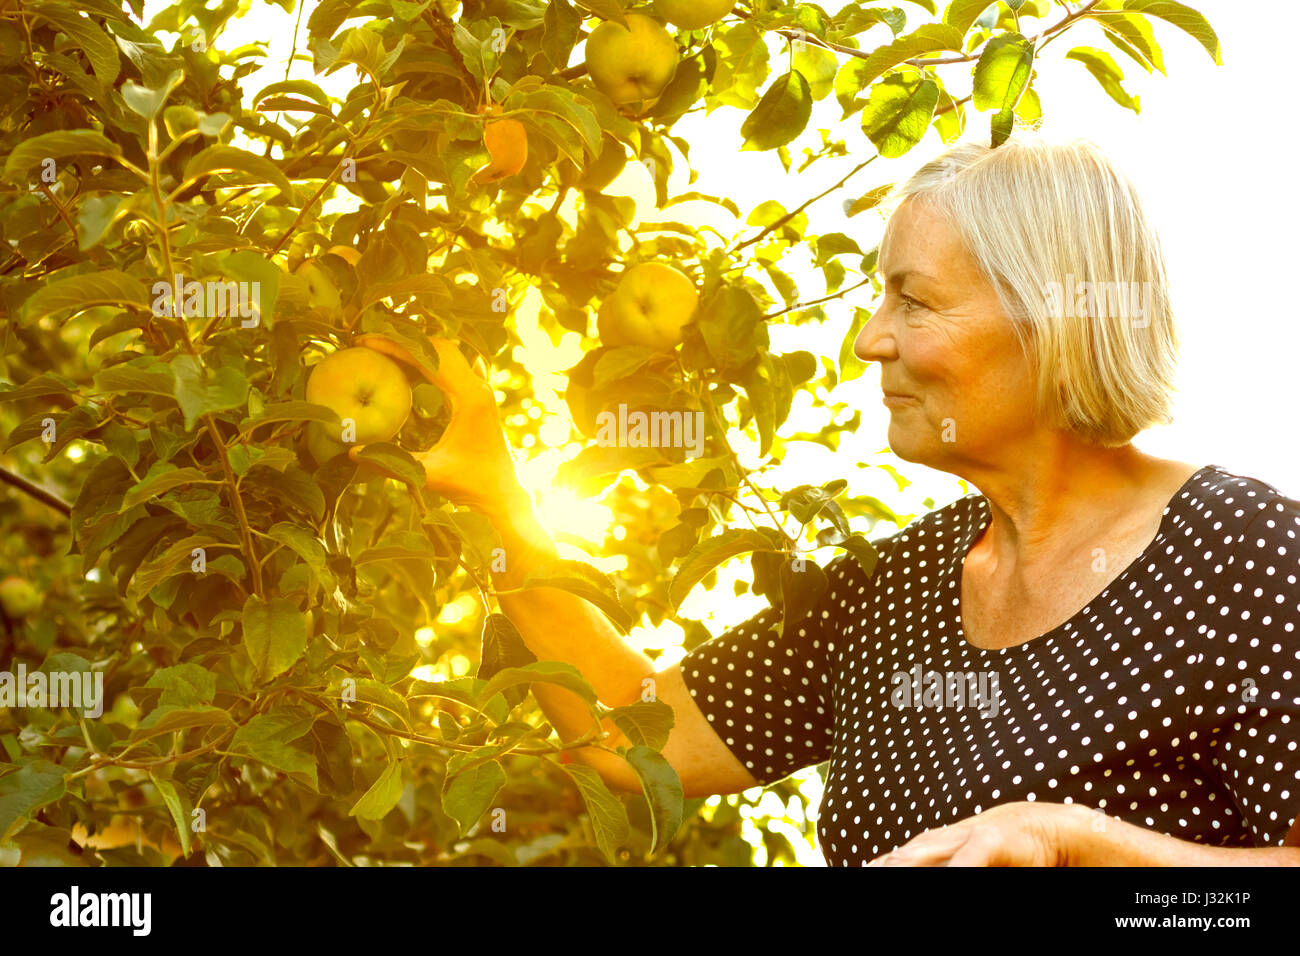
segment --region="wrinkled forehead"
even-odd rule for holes
[[[925,271],[923,267],[933,259],[953,266],[953,256],[964,257],[965,250],[958,234],[942,210],[918,197],[912,197],[903,201],[889,218],[878,248],[875,274],[884,279],[896,271]]]

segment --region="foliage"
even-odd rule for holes
[[[0,861],[98,864],[749,864],[753,851],[739,835],[747,799],[683,801],[675,773],[659,754],[673,717],[659,701],[608,709],[574,667],[533,658],[493,598],[487,572],[498,539],[487,521],[423,490],[411,451],[427,446],[446,417],[436,390],[417,391],[417,417],[379,456],[406,481],[382,478],[342,457],[317,465],[303,448],[306,423],[337,418],[302,398],[308,366],[363,332],[383,332],[432,360],[427,335],[450,336],[488,361],[514,448],[537,438],[529,373],[516,357],[513,314],[526,294],[541,296],[543,329],[589,336],[596,306],[633,263],[667,259],[696,279],[702,302],[679,350],[591,346],[570,375],[567,399],[584,451],[566,465],[564,480],[607,504],[626,533],[598,545],[628,562],[618,585],[579,561],[551,581],[592,599],[618,623],[679,621],[692,648],[710,635],[678,608],[725,560],[750,555],[755,587],[794,619],[820,598],[826,575],[788,573],[791,557],[846,552],[871,570],[873,526],[903,522],[882,500],[845,495],[846,480],[786,489],[764,487],[763,470],[806,440],[835,448],[842,409],[824,391],[862,371],[846,348],[868,313],[857,308],[841,362],[770,348],[769,325],[822,322],[826,303],[867,282],[875,253],[845,234],[812,234],[805,210],[768,202],[744,212],[727,196],[669,195],[669,176],[692,146],[674,127],[688,113],[743,110],[746,148],[769,150],[788,173],[814,103],[832,97],[885,157],[906,154],[932,125],[950,143],[983,111],[994,143],[1041,115],[1032,66],[1048,45],[1085,19],[1143,70],[1164,70],[1151,21],[1168,21],[1219,55],[1210,25],[1179,3],[1131,0],[1053,5],[1045,0],[854,3],[831,15],[815,4],[745,3],[708,29],[676,33],[681,58],[674,79],[643,117],[623,112],[586,78],[579,45],[600,18],[621,19],[622,1],[322,0],[302,17],[302,49],[317,74],[359,78],[341,98],[302,78],[243,88],[266,53],[260,44],[223,50],[222,34],[240,5],[179,0],[142,25],[142,0],[0,2],[0,277],[6,386],[0,395],[12,494],[1,505],[4,568],[39,584],[41,611],[3,624],[0,667],[102,672],[108,704],[102,719],[42,706],[0,712]],[[572,761],[526,690],[537,681],[568,687],[626,731],[642,793],[614,794],[593,770]],[[601,446],[594,441],[596,412],[618,406],[703,412],[709,425],[706,453]],[[601,191],[629,158],[652,176],[659,210],[702,199],[737,217],[731,237],[671,220],[641,221],[631,200]],[[175,277],[209,284],[258,282],[261,300],[247,317],[165,285]],[[825,277],[825,295],[803,304],[781,258],[805,244]],[[1109,52],[1071,50],[1112,99],[1136,111]],[[342,293],[339,310],[314,302],[296,265],[313,258]],[[809,393],[822,424],[801,436],[779,435],[798,390]],[[795,171],[848,156],[848,147],[825,129]],[[726,441],[732,428],[756,437],[763,461],[748,469]],[[484,613],[450,624],[441,613],[463,593],[482,595]],[[786,837],[767,831],[768,862],[794,862]],[[507,119],[516,127],[488,154],[484,126]],[[808,799],[788,780],[773,788],[784,803]],[[852,206],[859,213],[881,199],[878,188]]]

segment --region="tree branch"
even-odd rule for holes
[[[0,467],[0,482],[11,485],[66,516],[70,516],[72,506],[54,493],[42,488],[25,478],[5,468]]]

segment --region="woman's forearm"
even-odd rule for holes
[[[610,707],[635,702],[642,694],[642,681],[654,674],[653,661],[629,646],[600,610],[581,597],[556,588],[533,588],[515,591],[530,574],[558,556],[555,544],[537,519],[525,492],[519,491],[487,514],[501,535],[504,552],[504,570],[493,575],[495,586],[508,592],[499,594],[500,607],[519,631],[526,645],[539,659],[562,661],[576,667],[593,687],[600,701]],[[596,729],[586,705],[572,693],[551,685],[534,684],[533,693],[550,722],[564,741],[576,740]],[[583,751],[575,754],[600,771],[607,761],[595,752]]]
[[[1101,817],[1099,812],[1081,807],[1069,856],[1069,866],[1300,866],[1300,847],[1251,847],[1241,848],[1211,847],[1146,829],[1110,816]]]

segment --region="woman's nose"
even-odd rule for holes
[[[853,350],[855,356],[865,362],[889,360],[897,356],[896,346],[892,334],[888,328],[888,323],[882,301],[878,301],[872,304],[876,307],[854,341]]]

